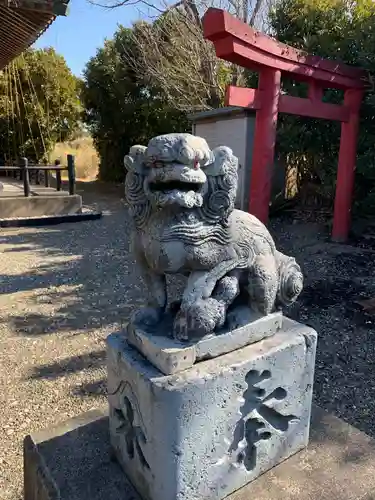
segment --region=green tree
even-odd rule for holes
[[[71,72],[62,56],[58,55],[52,48],[38,50],[29,49],[0,73],[0,150],[8,162],[12,162],[21,156],[26,156],[33,161],[40,161],[48,156],[57,141],[63,141],[69,138],[75,131],[78,125],[82,111],[79,95],[80,91],[80,82]]]
[[[129,60],[133,61],[138,57],[137,48],[134,44],[132,30],[120,27],[113,39],[105,42],[104,47],[98,50],[96,56],[91,59],[87,65],[84,75],[84,83],[82,95],[85,111],[85,120],[90,129],[100,156],[100,179],[108,181],[122,181],[125,174],[123,163],[124,156],[134,144],[146,144],[152,136],[175,131],[188,131],[190,127],[184,113],[177,110],[169,103],[161,89],[135,72],[134,66]]]
[[[375,156],[372,151],[375,138],[375,90],[373,85],[375,65],[375,4],[370,0],[279,0],[270,14],[270,22],[273,35],[283,42],[316,55],[361,67],[367,71],[369,84],[362,107],[358,151],[356,183],[356,206],[363,211],[375,212]],[[302,187],[302,192],[307,191],[309,196],[313,190],[314,197],[327,204],[332,203],[335,185],[339,146],[340,129],[339,124],[320,120],[288,116],[281,116],[278,134],[278,146],[281,153],[286,156],[291,164],[298,166]],[[302,84],[290,81],[284,81],[284,90],[293,95],[306,97],[306,87]],[[343,96],[341,92],[332,89],[325,92],[324,101],[341,103]]]

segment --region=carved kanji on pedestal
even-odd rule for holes
[[[268,386],[272,376],[271,372],[267,370],[260,372],[256,370],[251,370],[246,377],[246,383],[248,387],[244,393],[243,398],[243,404],[240,410],[242,415],[236,426],[234,433],[233,441],[228,451],[233,455],[236,463],[239,464],[243,463],[247,470],[252,470],[256,464],[256,460],[257,446],[258,442],[267,440],[271,438],[273,432],[283,433],[287,431],[291,422],[299,419],[294,415],[285,415],[273,407],[287,398],[287,391],[283,388],[279,386],[270,390],[264,387],[264,383]]]

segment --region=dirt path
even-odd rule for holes
[[[104,217],[98,221],[39,228],[5,230],[0,233],[0,403],[0,427],[3,431],[0,452],[0,500],[17,500],[22,498],[22,439],[24,435],[86,410],[106,404],[105,391],[105,339],[108,334],[120,328],[134,305],[142,303],[144,291],[134,268],[134,261],[128,250],[129,219],[121,202],[119,189],[102,189],[83,184],[85,203],[104,209]],[[286,220],[273,220],[272,229],[281,248],[295,255],[302,264],[307,278],[306,288],[300,301],[289,314],[317,328],[320,335],[316,375],[315,396],[316,402],[375,436],[375,373],[373,369],[375,328],[372,317],[364,315],[355,300],[375,294],[374,274],[375,253],[370,244],[365,250],[328,244],[320,227]]]
[[[94,407],[105,405],[105,339],[108,334],[119,328],[128,315],[130,304],[142,299],[137,277],[132,275],[133,262],[128,253],[128,232],[125,213],[118,191],[114,189],[101,194],[91,190],[89,185],[86,189],[85,202],[104,209],[104,217],[99,221],[35,228],[4,230],[0,233],[0,384],[0,428],[2,432],[0,451],[0,500],[13,500],[21,498],[22,484],[22,439],[25,434]]]

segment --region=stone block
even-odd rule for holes
[[[138,496],[118,465],[111,460],[109,442],[108,419],[107,413],[101,410],[93,410],[81,414],[47,429],[26,436],[24,440],[24,500],[139,500]]]
[[[82,212],[82,199],[80,195],[71,195],[65,193],[61,194],[56,194],[40,196],[23,197],[0,197],[0,213],[2,219],[21,217],[35,217],[76,214]]]
[[[317,336],[314,330],[290,320],[284,320],[282,329],[272,337],[210,360],[199,362],[192,367],[173,375],[165,376],[129,345],[122,334],[113,334],[108,337],[108,396],[110,408],[110,439],[115,455],[133,484],[145,500],[207,500],[224,498],[305,447],[308,443],[316,342]]]
[[[312,411],[310,439],[309,446],[304,450],[294,455],[227,498],[227,500],[321,500],[375,500],[375,443],[374,439],[320,408],[313,406]],[[24,456],[25,470],[25,500],[45,500],[44,491],[49,491],[48,500],[141,500],[134,490],[116,461],[111,461],[109,449],[108,417],[100,411],[90,411],[48,429],[34,433],[25,438]]]
[[[218,335],[209,335],[196,342],[179,342],[173,339],[168,334],[171,330],[171,325],[167,324],[149,330],[130,323],[127,328],[127,341],[139,351],[157,368],[165,375],[173,374],[193,366],[196,362],[217,357],[274,335],[282,326],[283,317],[281,312],[276,312],[266,316],[251,311],[246,307],[242,315],[246,320],[244,325],[240,324],[232,330],[222,330]]]

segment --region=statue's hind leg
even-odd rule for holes
[[[254,263],[249,271],[246,288],[248,292],[252,309],[266,315],[273,311],[279,283],[277,266],[274,256],[272,255],[260,255],[255,258]]]

